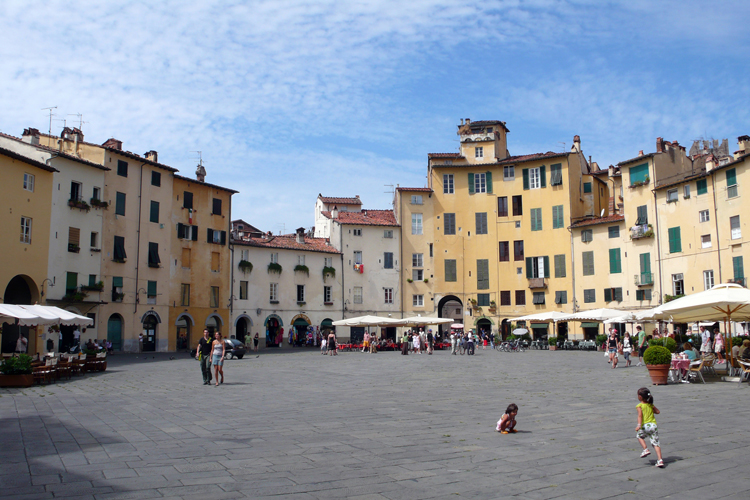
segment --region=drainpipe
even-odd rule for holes
[[[143,167],[146,163],[140,165],[140,175],[138,199],[139,203],[138,208],[137,243],[136,252],[136,275],[135,279],[136,285],[136,295],[134,303],[134,310],[133,314],[136,315],[138,307],[139,299],[138,293],[139,287],[138,285],[139,281],[139,264],[140,246],[141,224],[142,198],[143,172]]]
[[[230,288],[229,315],[230,329],[232,325],[233,309],[234,293],[233,295],[234,285],[234,245],[232,244],[231,215],[232,196],[230,193],[229,201],[228,234],[229,236],[227,240],[230,253]]]
[[[340,238],[340,242],[341,262],[342,266],[341,270],[342,284],[342,292],[341,296],[342,304],[342,319],[345,319],[345,260],[343,246],[343,229],[340,223],[339,225]]]
[[[716,229],[717,251],[719,278],[719,283],[723,283],[722,275],[721,250],[721,246],[719,234],[718,215],[716,200],[715,175],[711,173],[713,196],[714,220]]]
[[[576,290],[575,279],[575,261],[574,242],[574,238],[573,233],[571,227],[567,227],[570,234],[571,246],[571,263],[572,285],[572,295],[573,313],[577,312]]]
[[[651,191],[653,192],[655,211],[656,238],[657,248],[657,253],[659,289],[659,295],[658,304],[662,306],[663,300],[663,295],[661,292],[663,291],[662,270],[662,262],[661,249],[659,225],[659,221],[656,190],[655,188]],[[654,164],[654,188],[656,185],[656,169]]]

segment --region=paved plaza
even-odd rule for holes
[[[653,388],[666,469],[654,468],[655,453],[643,460],[635,436],[637,388],[651,385],[645,368],[609,368],[601,353],[533,351],[512,354],[478,350],[476,356],[419,355],[343,353],[336,357],[324,357],[311,349],[268,353],[227,361],[223,386],[203,386],[198,363],[184,354],[148,356],[112,355],[107,372],[29,389],[0,389],[0,497],[18,499],[77,498],[85,499],[222,498],[366,499],[547,498],[595,499],[600,498],[750,498],[748,470],[750,387],[716,381]],[[511,401],[519,405],[519,434],[499,435],[494,425]]]

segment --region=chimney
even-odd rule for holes
[[[643,150],[639,150],[638,155],[639,157],[644,155],[644,154]]]
[[[199,182],[205,182],[206,172],[206,170],[202,164],[202,159],[196,169],[196,177]]]
[[[573,139],[573,151],[579,152],[580,154],[581,150],[580,137],[579,135],[575,135]]]
[[[662,137],[658,137],[656,141],[656,151],[657,153],[661,153],[664,152],[664,141]]]
[[[40,133],[38,129],[32,128],[28,128],[23,130],[22,139],[23,141],[33,145],[38,145],[40,142]]]
[[[706,159],[705,164],[707,173],[713,170],[717,165],[716,160],[713,154],[709,154]]]
[[[158,154],[155,150],[151,150],[147,152],[144,155],[146,159],[151,161],[155,163],[158,163]]]
[[[296,242],[302,244],[306,243],[305,242],[304,238],[305,236],[305,231],[304,227],[301,227],[296,229]]]
[[[463,125],[464,125],[464,120],[462,117],[460,120],[460,124]]]
[[[334,206],[332,211],[331,212],[331,216],[333,219],[337,219],[339,214],[337,206]]]
[[[103,147],[117,150],[121,151],[122,149],[122,141],[120,141],[114,138],[111,138],[102,144]]]
[[[747,153],[750,148],[750,136],[746,135],[738,136],[738,151],[734,153],[734,158],[737,159]]]
[[[465,124],[467,125],[471,123],[471,120],[468,118],[465,119]]]

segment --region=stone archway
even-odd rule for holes
[[[31,305],[39,301],[39,291],[37,286],[33,280],[28,276],[24,275],[15,275],[8,283],[4,292],[3,301],[6,304],[10,304]]]
[[[438,303],[438,316],[441,318],[449,318],[454,319],[455,322],[459,323],[463,323],[463,303],[456,295],[447,295],[442,297]],[[441,337],[443,336],[443,330],[444,326],[449,332],[449,325],[439,325],[438,327]]]

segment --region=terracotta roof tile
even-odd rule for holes
[[[296,242],[296,235],[286,235],[284,236],[271,236],[268,238],[262,238],[252,237],[239,240],[233,240],[233,244],[257,247],[296,250],[323,253],[338,254],[342,253],[329,245],[327,238],[316,238],[304,237],[304,244]]]
[[[36,160],[29,158],[14,151],[10,150],[0,147],[0,154],[28,164],[49,172],[57,172],[60,171],[56,169]]]
[[[338,204],[359,205],[363,205],[358,195],[354,197],[326,197],[319,193],[319,198],[323,203],[330,204]]]
[[[428,153],[428,157],[443,158],[465,158],[459,153]]]
[[[584,220],[574,223],[569,227],[575,228],[594,225],[611,223],[618,222],[623,222],[625,219],[624,215],[619,214],[615,214],[604,217],[600,217],[589,219]]]
[[[393,210],[370,210],[364,209],[360,212],[349,212],[339,211],[336,221],[343,225],[359,225],[382,226],[394,226],[398,227],[399,225],[396,221]],[[330,211],[322,211],[322,215],[332,220]]]
[[[432,192],[434,191],[430,188],[426,187],[415,188],[401,187],[396,187],[397,191],[405,191],[426,192]]]

